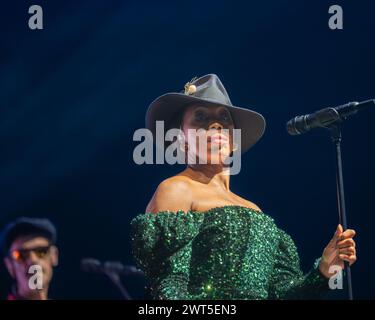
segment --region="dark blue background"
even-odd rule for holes
[[[90,256],[105,260],[119,260],[127,264],[134,264],[130,252],[129,225],[131,219],[143,211],[159,182],[183,168],[169,165],[139,166],[133,163],[132,154],[135,144],[132,140],[133,131],[144,126],[144,115],[149,103],[159,95],[169,91],[180,91],[185,83],[194,76],[215,73],[221,78],[235,105],[254,109],[265,115],[267,128],[263,139],[242,158],[242,172],[231,179],[231,190],[256,203],[293,237],[299,249],[303,269],[307,272],[333,234],[338,221],[336,193],[334,150],[327,132],[318,130],[302,136],[290,137],[285,130],[285,122],[295,115],[309,113],[321,108],[374,97],[375,7],[373,1],[257,1],[133,1],[8,1],[2,7],[0,14],[0,198],[0,225],[20,215],[48,217],[58,226],[61,260],[53,282],[51,296],[57,298],[120,298],[119,294],[105,278],[80,272],[79,258]],[[343,125],[343,153],[345,186],[349,225],[357,231],[358,261],[352,269],[355,297],[360,298],[375,298],[373,288],[375,284],[373,251],[375,158],[373,122],[375,108],[354,116]],[[44,8],[44,30],[33,31],[28,28],[28,6],[39,3]],[[331,31],[328,27],[328,7],[333,4],[341,4],[344,11],[344,30]],[[136,279],[123,279],[134,298],[142,298],[144,282]],[[0,293],[5,294],[9,279],[2,268]]]

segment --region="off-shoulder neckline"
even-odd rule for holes
[[[197,210],[190,210],[186,211],[182,210],[173,211],[169,210],[162,210],[155,213],[151,212],[146,212],[143,214],[148,214],[157,215],[161,213],[172,213],[177,214],[175,213],[194,214],[207,214],[217,210],[222,210],[232,208],[242,209],[253,212],[254,213],[266,215],[263,211],[257,210],[253,208],[248,207],[239,205],[226,205],[222,206],[219,206],[213,207],[209,209],[201,211]]]

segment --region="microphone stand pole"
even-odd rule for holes
[[[125,300],[132,300],[131,296],[130,295],[123,285],[121,281],[121,279],[118,273],[114,272],[105,272],[105,273],[117,288],[118,288]]]
[[[338,121],[327,128],[330,129],[331,135],[332,140],[335,145],[336,159],[336,176],[337,192],[338,204],[339,222],[343,227],[345,231],[347,228],[346,210],[345,203],[344,187],[343,176],[342,162],[341,143],[342,137],[341,132],[340,121]],[[353,301],[352,282],[350,264],[346,261],[344,261],[345,271],[347,279],[348,291],[348,299]]]

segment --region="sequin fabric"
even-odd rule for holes
[[[273,218],[263,212],[240,206],[230,205],[214,208],[203,212],[195,211],[161,211],[156,214],[150,213],[140,214],[131,220],[131,248],[137,267],[143,271],[149,282],[152,299],[185,300],[214,300],[227,299],[236,300],[259,299],[319,299],[329,290],[328,281],[318,270],[318,258],[309,272],[305,274],[301,271],[299,257],[294,241],[288,234],[276,226]]]

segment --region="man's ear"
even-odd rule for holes
[[[59,251],[57,247],[53,245],[53,247],[52,245],[50,249],[51,251],[51,261],[53,266],[56,267],[58,265],[59,259]]]
[[[3,261],[5,265],[7,270],[8,270],[8,272],[12,278],[16,278],[15,277],[12,261],[8,257],[4,257],[4,260]]]

